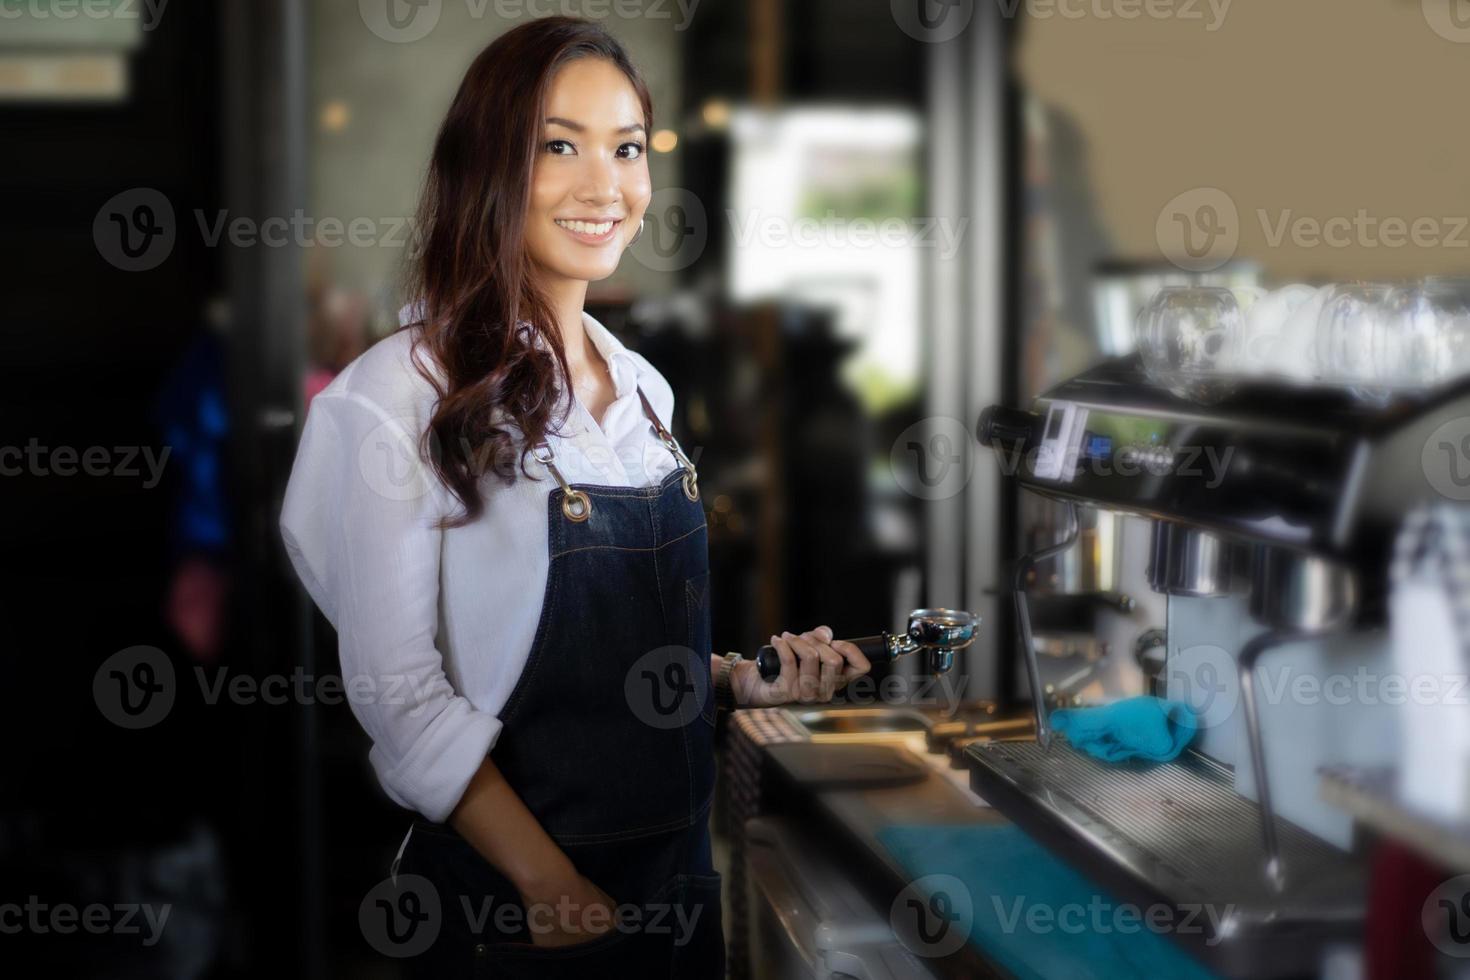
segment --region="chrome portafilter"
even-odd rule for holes
[[[877,635],[846,639],[859,648],[872,664],[885,663],[922,650],[928,653],[927,666],[930,671],[942,674],[953,667],[954,652],[970,645],[981,622],[980,616],[961,610],[936,608],[914,610],[909,617],[907,631],[902,633],[883,632]],[[761,679],[769,681],[775,679],[780,673],[779,653],[770,645],[764,645],[755,655]]]

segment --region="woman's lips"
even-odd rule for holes
[[[559,228],[578,241],[590,245],[597,245],[609,242],[618,231],[622,223],[621,219],[613,221],[606,233],[599,236],[575,231],[559,223],[554,222]]]

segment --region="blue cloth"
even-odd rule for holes
[[[1121,902],[1058,859],[1014,825],[958,825],[889,826],[879,831],[878,839],[920,886],[928,875],[957,877],[964,887],[958,889],[951,878],[933,879],[945,893],[946,909],[981,954],[1020,980],[1054,980],[1059,977],[1099,980],[1132,980],[1139,977],[1202,980],[1215,976],[1167,935],[1161,914],[1150,919],[1150,907]],[[1208,908],[1192,920],[1176,919],[1180,933],[1193,932],[1195,941],[1208,934]]]
[[[1065,734],[1073,746],[1102,760],[1111,762],[1134,758],[1163,762],[1174,760],[1195,736],[1199,726],[1193,710],[1186,704],[1150,696],[1139,696],[1096,707],[1056,710],[1050,716],[1050,724],[1055,731]]]

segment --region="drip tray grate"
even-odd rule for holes
[[[1278,973],[1290,963],[1311,962],[1314,936],[1324,942],[1359,933],[1366,894],[1366,871],[1362,862],[1284,820],[1278,829],[1287,881],[1279,893],[1266,880],[1259,805],[1235,792],[1230,769],[1189,751],[1174,763],[1102,763],[1057,738],[1046,751],[1036,742],[977,743],[966,750],[974,790],[1013,821],[1058,851],[1083,872],[1129,901],[1215,909],[1219,917],[1201,916],[1205,925],[1220,921],[1219,935],[1200,932],[1204,956],[1229,971]]]

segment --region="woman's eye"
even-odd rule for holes
[[[627,150],[631,149],[631,153],[625,157],[625,159],[634,160],[640,159],[644,151],[644,144],[637,142],[630,142],[622,145],[621,149]]]
[[[557,148],[561,145],[571,150],[571,145],[569,141],[562,139],[554,139],[545,144],[545,149],[549,152],[556,154],[563,155]]]

